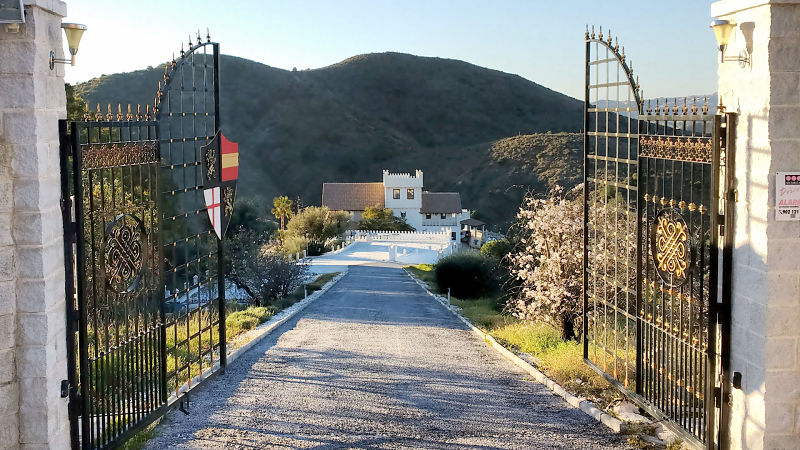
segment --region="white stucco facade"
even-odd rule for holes
[[[420,211],[422,206],[423,174],[422,170],[416,170],[415,174],[405,173],[391,173],[387,170],[383,170],[383,179],[385,203],[385,207],[392,209],[395,216],[405,218],[408,224],[418,230],[422,229],[422,218]]]
[[[742,388],[732,390],[729,441],[732,449],[799,449],[800,442],[800,221],[779,222],[775,220],[775,176],[778,171],[800,171],[800,0],[724,0],[711,4],[711,17],[730,20],[736,27],[726,51],[726,56],[735,56],[745,50],[751,55],[751,63],[743,68],[736,62],[719,63],[719,94],[728,110],[736,113],[735,170],[738,199],[735,209],[735,248],[733,256],[731,371],[741,373]]]

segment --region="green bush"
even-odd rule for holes
[[[494,263],[476,252],[465,252],[451,255],[439,260],[434,269],[438,288],[441,293],[446,293],[450,287],[451,295],[462,299],[477,298],[496,291],[499,287],[494,268]]]
[[[490,258],[499,262],[503,260],[508,254],[512,252],[513,248],[512,244],[506,239],[501,239],[499,240],[491,241],[484,244],[480,250],[481,255],[487,258]]]

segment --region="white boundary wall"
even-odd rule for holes
[[[411,232],[399,231],[371,231],[357,230],[354,235],[355,241],[370,242],[384,241],[389,242],[418,243],[430,243],[444,245],[449,245],[451,242],[451,233],[446,231],[436,232],[423,232],[415,231]]]

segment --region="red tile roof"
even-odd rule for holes
[[[383,182],[371,182],[369,183],[323,183],[322,198],[322,205],[328,207],[332,210],[353,211],[363,211],[370,206],[377,206],[384,207],[385,203]]]

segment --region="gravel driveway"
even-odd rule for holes
[[[194,394],[189,416],[175,410],[162,421],[147,448],[181,447],[186,448],[472,448],[624,448],[622,439],[525,376],[521,370],[497,354],[426,293],[399,268],[355,267],[335,286],[306,309],[233,363],[225,373]]]

